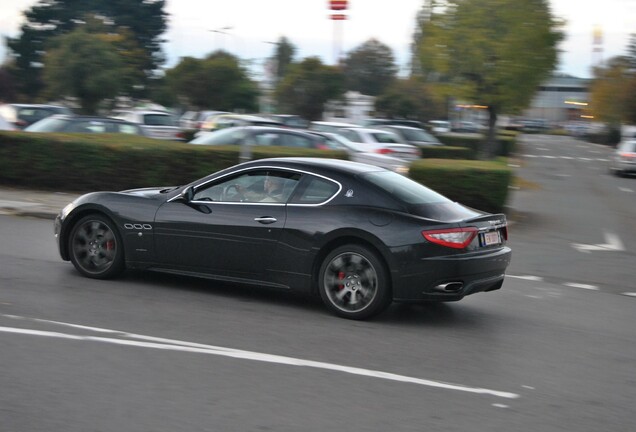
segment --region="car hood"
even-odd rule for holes
[[[122,193],[149,198],[161,194],[165,194],[172,191],[178,188],[173,186],[171,187],[154,187],[134,189],[124,190],[119,193]]]

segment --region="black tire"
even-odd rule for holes
[[[80,273],[86,277],[98,279],[107,279],[119,275],[124,269],[124,253],[123,242],[120,235],[113,222],[108,218],[100,214],[93,214],[81,218],[73,227],[69,237],[69,249],[71,262]]]
[[[330,311],[341,317],[358,320],[369,318],[382,312],[391,303],[391,293],[388,274],[383,263],[374,252],[363,246],[351,244],[336,248],[326,256],[320,268],[318,280],[318,289],[323,302]]]

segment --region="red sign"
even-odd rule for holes
[[[346,0],[329,0],[329,6],[331,10],[346,10],[348,5],[348,1]]]
[[[347,20],[346,15],[342,14],[331,14],[330,17],[331,20]]]

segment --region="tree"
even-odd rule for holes
[[[149,79],[164,61],[161,45],[163,41],[160,36],[167,28],[166,21],[167,15],[164,11],[165,0],[40,0],[25,12],[26,23],[22,25],[20,36],[7,39],[7,44],[16,63],[16,79],[20,80],[20,90],[26,99],[35,100],[43,88],[41,68],[45,54],[50,47],[49,41],[57,36],[69,33],[84,23],[87,16],[99,17],[105,25],[109,25],[111,34],[121,34],[128,31],[137,47],[141,48],[140,67],[145,80]]]
[[[423,75],[428,80],[436,82],[445,93],[487,107],[489,118],[488,138],[479,153],[482,158],[495,157],[495,127],[498,114],[502,112],[517,112],[528,105],[538,86],[555,68],[558,56],[557,46],[563,36],[559,22],[553,17],[547,0],[528,0],[521,2],[514,0],[447,0],[441,7],[435,2],[430,11],[430,19],[422,29],[422,36],[418,53]]]
[[[15,83],[12,75],[8,66],[0,66],[0,104],[4,102],[13,102],[16,97]]]
[[[275,91],[275,96],[280,112],[289,112],[297,114],[308,120],[319,120],[322,116],[324,105],[329,100],[342,96],[344,88],[344,78],[342,74],[337,68],[323,64],[318,57],[309,57],[299,63],[291,65],[289,70],[285,77],[278,85]]]
[[[394,81],[398,69],[395,63],[394,57],[390,48],[375,39],[370,39],[355,49],[348,53],[343,62],[343,69],[346,80],[346,89],[356,91],[366,95],[376,96],[380,94]]]
[[[270,60],[275,67],[276,82],[277,82],[284,78],[290,66],[294,61],[294,57],[297,50],[295,46],[285,37],[281,37],[275,44],[276,48],[274,53]]]
[[[99,105],[104,99],[111,98],[117,95],[123,83],[121,78],[126,72],[116,47],[98,35],[89,33],[85,28],[81,27],[72,32],[59,37],[52,42],[53,48],[49,50],[44,58],[44,78],[47,94],[53,98],[57,98],[69,96],[77,98],[84,113],[91,114],[96,113]]]
[[[433,95],[428,86],[415,77],[408,79],[398,79],[381,95],[377,97],[375,104],[375,110],[386,117],[393,118],[401,118],[418,120],[424,122],[437,118],[442,118],[446,116],[446,111],[444,102]]]
[[[247,71],[241,67],[238,58],[224,51],[219,50],[211,54],[206,59],[197,59],[190,57],[186,57],[174,68],[166,72],[167,78],[178,96],[185,99],[188,105],[198,109],[213,108],[217,110],[232,111],[237,110],[256,111],[258,107],[258,90],[256,84],[249,79]]]
[[[629,104],[633,105],[632,98],[636,95],[629,92],[630,87],[633,88],[634,75],[630,70],[630,58],[623,56],[619,56],[608,60],[604,66],[599,66],[594,69],[594,78],[590,86],[590,101],[591,111],[595,118],[607,124],[611,127],[616,127],[625,121],[629,121]]]

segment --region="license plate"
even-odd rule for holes
[[[485,246],[500,244],[501,242],[500,235],[498,231],[494,231],[492,232],[483,233],[482,236],[482,245]]]

